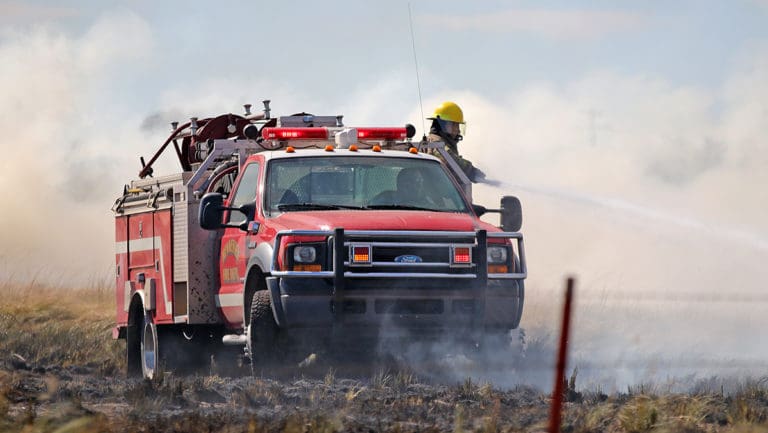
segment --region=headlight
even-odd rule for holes
[[[489,264],[506,264],[508,259],[507,247],[495,246],[489,246],[487,249],[487,260]]]
[[[299,263],[312,263],[316,261],[317,256],[317,252],[315,246],[295,246],[293,252],[293,256],[294,262]]]

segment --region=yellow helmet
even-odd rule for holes
[[[464,120],[463,113],[460,107],[455,103],[450,101],[446,101],[441,104],[434,110],[433,116],[428,119],[440,119],[446,121],[450,121],[462,124],[465,124]]]

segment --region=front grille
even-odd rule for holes
[[[450,259],[449,255],[450,251],[448,247],[438,248],[421,248],[415,247],[411,248],[403,247],[373,247],[373,260],[376,262],[395,262],[396,257],[407,256],[414,256],[420,258],[423,263],[448,263]]]
[[[469,266],[459,266],[451,267],[451,243],[443,242],[437,243],[433,246],[424,241],[402,242],[383,242],[378,239],[374,242],[360,239],[348,244],[361,245],[371,245],[371,264],[353,264],[348,254],[345,261],[347,265],[346,270],[355,273],[375,273],[379,272],[392,273],[417,273],[468,274],[474,273],[476,269],[476,254],[473,254],[473,264]],[[473,245],[471,241],[457,239],[455,244],[466,245]]]

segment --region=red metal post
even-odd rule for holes
[[[562,325],[554,384],[554,388],[551,407],[549,433],[558,433],[560,430],[565,379],[565,371],[567,352],[567,345],[569,334],[574,284],[574,277],[568,277],[567,283]]]

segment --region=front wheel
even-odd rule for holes
[[[248,351],[251,361],[252,368],[266,364],[276,359],[277,349],[277,341],[278,327],[273,316],[269,291],[265,290],[255,291],[252,300],[250,314],[250,322],[247,328],[247,339]]]

